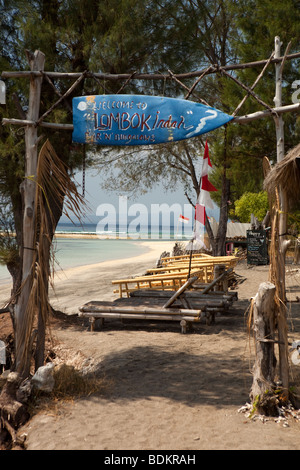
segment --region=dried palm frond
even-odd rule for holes
[[[35,249],[33,253],[32,267],[29,278],[24,282],[30,282],[31,287],[25,315],[26,320],[19,331],[18,344],[23,346],[23,363],[20,364],[20,369],[25,368],[31,357],[34,338],[34,329],[38,319],[44,330],[49,326],[49,319],[51,311],[48,294],[49,282],[53,282],[54,267],[54,257],[52,247],[52,241],[56,226],[57,214],[61,214],[64,204],[64,213],[70,220],[73,214],[80,222],[85,205],[83,198],[78,192],[75,183],[71,180],[67,168],[57,155],[48,139],[42,147],[39,154],[36,179],[32,179],[36,182],[35,207]]]
[[[286,194],[290,208],[291,208],[300,201],[300,171],[296,159],[300,157],[300,144],[289,151],[284,158],[271,169],[266,176],[264,182],[264,189],[268,191],[269,194],[274,194],[275,188],[281,188]]]
[[[264,177],[265,179],[271,170],[271,165],[269,160],[268,157],[265,156],[263,159],[263,171]]]

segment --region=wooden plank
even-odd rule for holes
[[[168,314],[177,315],[194,316],[196,317],[201,315],[201,310],[187,309],[176,309],[168,310],[163,307],[161,308],[138,307],[130,306],[126,307],[114,306],[105,306],[87,305],[83,305],[79,310],[83,313],[91,313],[95,314],[100,313],[113,313],[136,314],[141,314],[170,315]]]
[[[173,260],[186,259],[190,259],[190,254],[184,254],[180,255],[177,255],[165,257],[163,257],[162,256],[161,261],[167,260],[165,261]],[[213,258],[211,255],[199,253],[196,253],[192,254],[192,259],[200,259],[209,258]]]
[[[199,270],[207,268],[214,269],[215,266],[221,264],[225,265],[229,267],[235,267],[238,260],[217,260],[213,262],[209,261],[199,261],[201,262],[196,261],[192,262],[191,265],[184,261],[173,263],[169,263],[159,268],[153,268],[148,270],[150,274],[152,270],[155,273],[171,271],[175,271],[176,270],[180,271],[187,270],[191,267],[193,269],[199,269]]]
[[[178,315],[168,314],[163,315],[159,314],[152,314],[132,313],[108,312],[82,312],[79,316],[85,317],[100,318],[134,319],[147,320],[170,321],[179,321],[184,320],[190,322],[198,322],[201,320],[200,316]]]
[[[205,294],[211,290],[214,285],[215,285],[222,279],[231,272],[234,270],[231,268],[228,269],[228,270],[223,273],[219,276],[206,287],[201,293],[201,295]]]
[[[185,292],[186,289],[194,283],[197,279],[197,277],[195,276],[186,281],[182,287],[168,300],[164,306],[164,308],[167,308],[173,304],[178,297],[180,297],[181,294]]]
[[[175,292],[170,290],[168,291],[161,291],[148,289],[146,290],[140,289],[142,290],[134,290],[130,293],[130,297],[143,297],[166,298],[170,298]],[[217,299],[233,300],[237,299],[237,292],[233,291],[225,293],[224,291],[214,291],[211,293],[207,292],[204,297],[206,299],[219,300]],[[185,291],[185,296],[192,299],[197,300],[203,300],[203,296],[201,296],[201,292],[198,292],[193,290]]]
[[[191,264],[202,264],[206,265],[215,264],[224,264],[225,262],[229,262],[229,263],[233,261],[237,262],[239,258],[227,256],[223,258],[221,257],[209,258],[197,259],[193,259],[191,260]],[[162,267],[168,266],[171,265],[177,265],[179,266],[183,264],[189,265],[189,260],[187,259],[178,259],[174,260],[171,260],[164,262]]]
[[[187,275],[187,273],[179,273],[175,274],[165,273],[164,274],[152,275],[139,276],[132,278],[120,279],[114,280],[113,279],[112,284],[119,284],[120,282],[125,283],[141,282],[141,281],[145,282],[166,280],[181,279],[185,278]],[[192,271],[195,276],[199,273],[201,274],[201,269],[196,269]]]

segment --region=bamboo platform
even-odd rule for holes
[[[201,318],[201,310],[172,309],[172,311],[162,308],[164,307],[150,308],[141,306],[141,302],[136,302],[130,305],[129,306],[128,299],[126,299],[126,306],[122,307],[115,305],[107,306],[103,306],[101,302],[96,301],[86,304],[80,308],[80,316],[89,318],[91,326],[91,331],[94,331],[97,318],[101,320],[101,325],[103,325],[105,319],[147,320],[149,322],[165,321],[166,322],[174,321],[180,323],[182,333],[186,333],[187,329],[191,323],[200,322]]]
[[[166,321],[164,322],[173,321],[180,323],[182,333],[186,333],[190,326],[195,323],[199,323],[204,317],[209,325],[214,322],[216,313],[227,312],[237,296],[235,292],[212,291],[222,279],[230,275],[232,268],[230,268],[204,287],[195,291],[188,290],[197,282],[198,277],[194,275],[190,278],[180,287],[176,290],[139,289],[131,292],[128,298],[121,297],[112,302],[98,301],[90,301],[79,308],[80,316],[88,318],[90,322],[92,332],[95,328],[96,320],[100,320],[102,326],[105,319],[147,320],[149,322]]]

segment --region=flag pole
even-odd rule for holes
[[[191,266],[193,247],[193,243],[196,237],[196,232],[195,234],[196,228],[196,205],[195,207],[194,225],[193,230],[194,234],[192,239],[191,240],[191,248],[190,253],[189,264],[188,279],[190,278],[191,270]],[[197,196],[197,200],[198,200],[200,193],[201,190],[201,186],[202,176],[200,176],[199,184],[198,189],[199,187],[199,193]]]
[[[191,272],[191,266],[192,256],[193,246],[194,236],[191,241],[191,248],[190,253],[189,264],[188,279],[190,278]]]
[[[193,247],[193,243],[195,239],[195,227],[196,229],[195,220],[196,214],[195,212],[194,221],[194,225],[193,230],[194,234],[192,239],[191,240],[191,247],[189,260],[189,264],[188,279],[190,278],[191,272],[191,265],[192,257]],[[200,181],[201,183],[201,178]]]

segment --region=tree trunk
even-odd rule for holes
[[[275,373],[276,359],[274,351],[275,329],[275,302],[274,298],[275,292],[275,285],[269,282],[260,284],[258,292],[255,297],[253,303],[253,324],[255,347],[255,362],[253,370],[253,382],[250,394],[251,401],[255,411],[268,416],[274,416],[278,414],[276,403],[276,398],[274,392],[275,387],[274,383]]]
[[[36,176],[38,150],[37,146],[38,142],[37,128],[34,126],[27,126],[25,133],[26,154],[25,171],[25,178],[22,184],[23,202],[24,212],[23,216],[22,267],[22,288],[15,306],[15,322],[16,326],[15,337],[16,361],[16,367],[22,376],[27,377],[29,370],[29,358],[25,357],[28,353],[26,350],[28,320],[26,312],[32,284],[33,276],[33,265],[35,245],[35,224],[34,215],[36,186],[33,180]],[[41,86],[42,82],[42,77],[31,77],[30,84],[29,109],[27,119],[37,122],[39,115]],[[29,57],[31,71],[35,70],[39,71],[44,69],[45,56],[39,50]]]
[[[213,256],[217,256],[217,247],[213,232],[209,221],[207,217],[206,216],[205,224],[205,228],[207,232],[211,246],[212,250],[212,254]]]
[[[216,256],[222,256],[226,255],[226,248],[225,250],[226,240],[227,227],[228,217],[228,205],[230,186],[230,181],[226,177],[226,168],[224,171],[222,183],[222,190],[221,201],[220,214],[218,230],[216,240]]]

